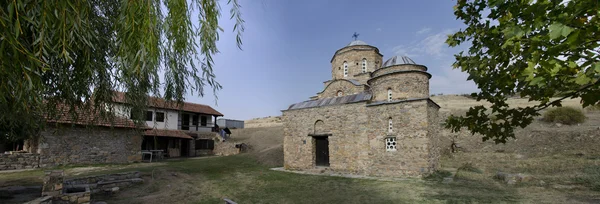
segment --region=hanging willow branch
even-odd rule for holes
[[[146,95],[151,94],[182,103],[186,94],[204,95],[204,86],[209,85],[215,93],[222,87],[216,80],[213,57],[218,51],[216,44],[222,29],[218,26],[221,8],[217,0],[74,0],[49,1],[45,0],[7,0],[0,3],[0,140],[13,140],[27,138],[41,128],[45,118],[59,115],[66,111],[74,117],[81,117],[77,110],[101,111],[105,109],[104,105],[113,100],[113,91],[118,90],[126,92],[126,101],[131,104],[133,110],[144,110],[148,104]],[[240,50],[242,44],[241,37],[244,27],[238,0],[229,0],[231,18],[236,21],[233,31],[237,33],[236,40]],[[137,111],[135,118],[141,118],[142,111]],[[104,117],[111,114],[100,114]]]

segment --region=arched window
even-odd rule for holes
[[[367,61],[364,57],[362,63],[362,73],[366,73],[367,71]]]
[[[339,96],[337,97],[343,96],[343,92],[340,90],[338,90],[336,95]]]
[[[348,75],[348,66],[347,62],[345,62],[343,63],[344,71],[344,77],[347,77]]]
[[[393,118],[389,117],[388,122],[388,132],[392,133],[393,131],[393,124],[392,119]]]
[[[392,101],[392,90],[393,89],[389,88],[388,87],[387,96],[388,101]]]

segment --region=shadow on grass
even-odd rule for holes
[[[426,185],[427,186],[426,190],[422,195],[423,198],[427,200],[432,200],[443,201],[446,203],[519,203],[521,199],[517,191],[517,188],[513,188],[491,181],[465,180],[457,180],[447,184],[439,182],[427,182]]]

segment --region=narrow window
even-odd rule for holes
[[[348,66],[347,62],[344,62],[343,67],[344,65],[344,77],[347,77],[348,75]]]
[[[367,72],[367,60],[365,59],[363,59],[362,64],[362,72],[365,73]]]
[[[395,151],[397,150],[396,145],[396,138],[394,137],[389,137],[385,139],[386,147],[386,151]]]
[[[388,100],[388,101],[392,101],[392,89],[390,88],[388,88],[387,93],[388,98],[387,96]]]
[[[392,118],[390,117],[388,121],[388,130],[391,134],[393,131],[393,127]]]
[[[164,122],[164,112],[156,112],[156,122]]]
[[[193,115],[192,118],[192,127],[195,127],[196,132],[198,129],[199,120],[198,115]]]
[[[146,111],[146,121],[153,121],[153,112],[151,111]]]
[[[343,92],[341,90],[337,92],[337,95],[338,97],[343,96]]]
[[[201,123],[201,126],[206,127],[207,125],[207,117],[205,116],[201,116],[201,121],[200,119]]]

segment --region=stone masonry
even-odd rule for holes
[[[309,100],[291,105],[287,110],[283,110],[284,132],[284,168],[290,170],[309,170],[317,168],[317,160],[327,157],[328,164],[319,164],[334,172],[373,176],[400,177],[420,177],[430,174],[438,168],[440,154],[437,118],[439,106],[429,98],[429,75],[425,66],[416,64],[406,57],[396,56],[382,64],[382,57],[377,48],[360,41],[353,41],[347,46],[337,51],[332,60],[332,80],[325,82],[325,89]],[[324,138],[327,142],[326,149],[316,143]],[[348,75],[344,77],[343,62],[348,64]],[[363,59],[367,60],[366,72],[362,67]],[[342,95],[337,95],[341,91]]]
[[[41,166],[47,166],[71,164],[87,164],[110,163],[128,163],[137,161],[141,161],[141,146],[142,138],[141,134],[134,129],[122,128],[94,127],[88,128],[76,126],[72,127],[49,127],[41,133],[42,137],[38,146],[38,152],[40,155]]]
[[[0,170],[8,170],[27,169],[38,168],[39,166],[39,161],[40,157],[39,154],[27,153],[14,153],[12,154],[0,154]]]

